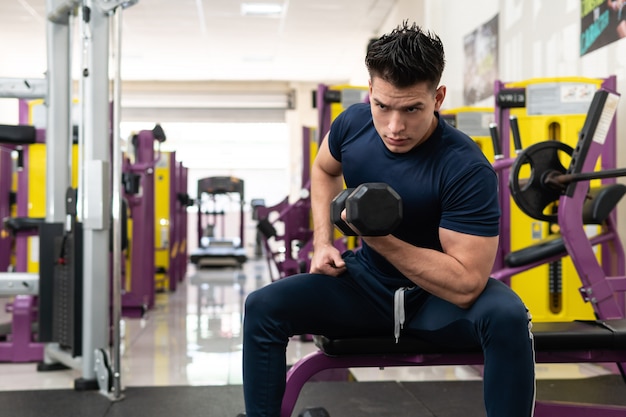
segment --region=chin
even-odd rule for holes
[[[389,151],[393,153],[398,153],[398,154],[402,153],[406,153],[410,151],[413,147],[408,145],[407,143],[407,146],[395,146],[387,144],[386,146]]]

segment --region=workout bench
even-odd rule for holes
[[[626,322],[624,311],[624,293],[626,289],[626,278],[624,270],[624,251],[616,231],[614,207],[626,191],[626,186],[610,183],[590,193],[587,181],[575,180],[568,184],[558,201],[558,220],[561,236],[525,249],[507,257],[507,267],[492,273],[492,277],[503,280],[532,267],[570,255],[582,282],[581,294],[586,301],[591,303],[598,319],[594,321],[535,323],[532,328],[537,363],[616,363],[625,381],[624,364],[626,360]],[[438,346],[404,334],[396,345],[394,338],[366,338],[332,339],[322,336],[315,336],[314,341],[319,350],[304,357],[288,371],[286,387],[281,410],[281,417],[291,417],[298,396],[304,384],[315,374],[325,369],[344,369],[356,367],[380,367],[443,365],[483,365],[483,354],[480,348],[472,350]],[[616,105],[615,95],[599,89],[591,105],[567,174],[592,173],[604,143],[603,139],[612,122]],[[626,407],[607,405],[537,401],[535,411],[536,417],[553,416],[581,417],[593,415],[605,417],[626,416]],[[612,265],[609,277],[596,258],[593,246],[602,243],[611,246],[616,259],[604,260]],[[585,233],[584,222],[602,222],[603,230],[599,235],[589,239]]]

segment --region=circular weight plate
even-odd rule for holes
[[[519,208],[526,214],[534,219],[551,222],[557,222],[556,206],[563,191],[548,186],[545,182],[545,177],[550,173],[557,172],[563,174],[567,170],[563,163],[569,164],[573,150],[569,145],[558,141],[546,141],[529,146],[520,153],[511,167],[509,181],[509,188],[513,199]]]

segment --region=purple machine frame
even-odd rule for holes
[[[176,177],[177,181],[175,193],[172,199],[176,200],[176,234],[177,250],[175,256],[175,275],[179,283],[185,279],[187,271],[188,259],[188,249],[187,245],[188,227],[188,219],[187,208],[194,203],[188,193],[188,168],[184,166],[182,162],[178,162],[176,167],[177,171]]]
[[[136,135],[135,152],[135,160],[132,164],[127,158],[124,162],[123,172],[139,175],[140,181],[140,194],[123,193],[129,204],[130,214],[132,221],[131,259],[130,270],[131,278],[130,283],[131,287],[122,293],[122,312],[125,317],[142,317],[145,312],[154,307],[155,295],[155,235],[154,224],[155,220],[154,207],[154,170],[160,155],[155,155],[154,146],[156,139],[152,130],[142,130]],[[122,285],[123,290],[126,285]]]
[[[271,207],[261,206],[254,207],[257,219],[266,219],[273,218],[271,223],[283,223],[283,232],[272,237],[274,241],[279,241],[283,243],[279,249],[272,247],[267,236],[262,239],[263,246],[267,257],[271,280],[274,281],[300,272],[309,270],[310,262],[310,254],[313,250],[312,241],[313,234],[310,222],[310,211],[311,207],[310,196],[310,143],[312,139],[316,141],[319,147],[330,128],[331,122],[330,104],[323,99],[330,88],[323,84],[319,84],[316,92],[318,112],[318,125],[317,134],[314,138],[312,128],[302,127],[302,150],[303,154],[301,182],[302,196],[295,203],[289,203],[289,196],[279,203]],[[347,249],[346,239],[341,238],[334,242],[335,246],[342,251]],[[278,275],[274,276],[274,269],[277,270]]]
[[[0,200],[0,221],[11,216],[11,208],[10,199],[13,174],[12,169],[12,160],[11,153],[13,149],[13,145],[3,145],[0,149],[0,196],[2,196],[2,200]],[[8,271],[11,261],[11,257],[12,237],[3,231],[0,235],[0,271]]]
[[[180,210],[180,203],[178,198],[179,176],[179,166],[176,160],[176,152],[170,152],[168,164],[170,173],[169,196],[169,240],[170,244],[169,251],[168,286],[170,292],[175,291],[180,280],[179,277],[178,258],[177,254],[179,245],[180,226],[180,220],[179,216]]]
[[[0,343],[0,362],[31,362],[43,360],[44,345],[35,341],[35,336],[32,330],[32,324],[37,321],[37,297],[33,295],[15,295],[13,302],[6,307],[12,314],[11,336],[8,340]],[[28,145],[22,149],[24,166],[18,174],[17,217],[28,217]],[[17,231],[14,236],[15,244],[15,272],[27,272],[28,237],[37,235],[39,231],[35,230]],[[12,174],[11,165],[12,163],[10,153],[3,151],[2,155],[3,159],[0,163],[2,166],[1,189],[10,193]],[[11,237],[7,237],[3,246],[7,247],[5,255],[10,258]],[[10,206],[3,207],[3,219],[10,216]],[[11,260],[6,259],[2,270],[6,271]],[[8,175],[4,175],[8,164]]]
[[[624,316],[624,293],[626,289],[626,277],[624,273],[624,251],[616,231],[615,210],[609,216],[600,235],[590,240],[585,233],[582,221],[582,208],[587,196],[588,180],[570,184],[566,193],[560,197],[558,221],[567,252],[523,267],[511,268],[505,266],[503,249],[492,274],[494,278],[506,281],[513,275],[536,266],[559,259],[569,253],[582,281],[581,295],[592,304],[599,319],[595,327],[584,323],[536,323],[533,327],[536,343],[536,363],[617,363],[624,377],[624,363],[626,359],[626,320]],[[361,346],[380,342],[376,339],[369,340],[355,339],[353,345],[357,346],[354,351],[333,352],[328,353],[321,350],[312,353],[297,362],[287,373],[287,382],[281,410],[281,417],[291,417],[296,402],[303,385],[318,372],[330,369],[345,369],[355,367],[375,367],[445,365],[480,365],[484,363],[482,351],[461,352],[428,346],[423,350],[416,349],[411,351],[394,353],[391,349],[365,353],[360,350]],[[566,415],[570,417],[597,416],[609,417],[626,416],[626,406],[537,401],[535,411],[537,417]],[[581,136],[576,152],[582,147],[586,150],[578,155],[585,160],[579,172],[593,172],[598,157],[602,156],[604,164],[603,169],[614,160],[615,153],[606,155],[615,147],[615,119],[608,128],[607,139],[603,144]],[[567,336],[580,328],[588,329],[600,329],[606,345],[583,342],[574,342]],[[507,171],[514,159],[498,159],[493,165],[501,174],[501,190],[508,190]],[[599,264],[593,249],[596,244],[603,244],[603,265]],[[613,76],[602,86],[609,91],[615,91],[615,80]],[[503,193],[503,214],[508,211],[509,193]],[[503,241],[507,241],[511,229],[503,226],[501,235]],[[509,133],[508,111],[503,120],[507,125],[503,130]],[[504,141],[504,154],[509,155],[508,141]],[[583,142],[590,142],[586,148]]]
[[[182,162],[176,161],[176,152],[170,152],[169,157],[170,183],[170,197],[169,201],[170,207],[170,222],[169,233],[170,249],[169,258],[170,260],[168,273],[169,283],[169,291],[174,292],[179,282],[183,281],[186,274],[187,262],[186,235],[187,237],[187,220],[186,216],[188,204],[187,183],[187,168],[183,166]]]
[[[16,295],[12,303],[6,306],[12,315],[11,337],[6,341],[0,342],[0,362],[30,362],[43,360],[44,345],[35,341],[35,335],[32,330],[32,324],[37,321],[37,297],[33,295]],[[22,147],[23,163],[23,169],[17,174],[18,188],[16,203],[18,217],[28,217],[28,183],[29,149],[27,145]],[[39,235],[36,229],[17,231],[14,236],[15,246],[15,272],[27,272],[28,237]],[[10,151],[17,147],[14,145],[3,145],[0,164],[1,173],[0,180],[0,192],[7,197],[10,193],[13,174],[12,169],[12,161]],[[0,259],[0,270],[7,271],[10,264],[11,242],[12,238],[4,235],[0,240],[0,248],[2,252],[2,259]],[[28,125],[28,103],[23,100],[19,100],[19,125]],[[11,216],[10,207],[7,200],[7,204],[2,203],[0,209],[0,220]],[[45,131],[39,128],[36,132],[36,143],[45,143]]]

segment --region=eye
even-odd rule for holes
[[[421,108],[415,107],[408,107],[407,109],[406,107],[406,112],[409,113],[414,113],[421,110]]]
[[[387,106],[381,103],[378,103],[377,106],[379,109],[384,110],[388,107]]]

